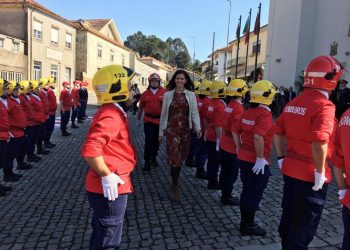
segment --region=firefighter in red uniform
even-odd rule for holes
[[[31,80],[30,83],[30,88],[31,92],[30,97],[30,102],[33,108],[34,112],[34,117],[35,124],[32,129],[34,129],[32,131],[28,131],[29,133],[28,140],[27,159],[32,160],[40,160],[41,158],[37,156],[34,155],[35,147],[35,145],[38,140],[39,135],[41,127],[42,127],[46,120],[46,114],[44,109],[43,104],[39,96],[39,94],[41,86],[39,82],[35,80]]]
[[[156,159],[158,153],[159,147],[159,139],[158,141],[159,129],[160,117],[162,106],[163,97],[166,90],[160,86],[160,77],[157,73],[153,73],[148,77],[149,84],[148,88],[141,96],[139,107],[137,112],[137,116],[139,123],[143,112],[144,112],[144,132],[145,136],[144,157],[145,163],[142,170],[147,171],[151,170],[151,166],[155,167],[159,165]]]
[[[255,223],[255,212],[259,209],[259,205],[271,174],[268,161],[272,146],[273,128],[273,121],[270,107],[276,93],[276,89],[270,81],[262,80],[255,83],[250,90],[250,106],[242,115],[241,119],[233,129],[233,133],[235,145],[238,150],[237,156],[240,167],[240,176],[242,183],[242,189],[240,199],[240,206],[241,218],[240,229],[241,235],[253,235],[262,236],[266,234],[266,230]]]
[[[92,82],[98,101],[101,106],[95,114],[81,151],[81,155],[85,158],[89,166],[89,168],[86,178],[86,188],[88,200],[93,211],[92,224],[92,232],[89,249],[118,249],[121,241],[122,228],[127,202],[128,193],[133,191],[130,174],[133,169],[136,162],[136,157],[134,148],[131,141],[126,110],[133,97],[129,91],[131,84],[128,83],[134,75],[133,71],[125,67],[118,65],[111,65],[102,68],[95,75]]]
[[[46,133],[44,137],[44,147],[47,148],[52,148],[56,145],[50,141],[52,133],[53,133],[55,124],[55,116],[57,108],[57,100],[54,92],[55,88],[55,78],[49,76],[47,85],[44,87],[43,91],[46,92],[48,100],[49,106],[49,118],[47,122]]]
[[[44,78],[40,78],[40,85],[39,96],[44,110],[45,116],[45,122],[40,127],[38,138],[36,142],[37,148],[37,154],[41,155],[45,155],[49,153],[50,151],[43,148],[43,143],[46,135],[49,122],[49,117],[50,109],[47,92],[42,89],[48,88],[48,79]]]
[[[304,78],[304,90],[301,94],[286,105],[283,112],[276,122],[274,139],[280,168],[283,174],[284,184],[282,206],[282,216],[280,221],[279,230],[283,249],[307,249],[315,234],[326,200],[328,184],[331,180],[331,173],[327,162],[330,152],[329,147],[332,143],[332,137],[335,120],[335,106],[328,100],[330,92],[334,90],[343,71],[341,64],[331,56],[319,56],[312,60],[306,68]]]
[[[31,104],[30,103],[30,99],[29,94],[30,96],[29,87],[29,81],[25,80],[24,80],[20,82],[21,87],[21,91],[19,95],[19,100],[26,117],[26,122],[25,137],[24,141],[18,150],[16,157],[17,164],[17,168],[22,169],[28,169],[32,168],[32,166],[24,161],[28,146],[28,131],[32,130],[35,123],[34,119],[35,113]],[[31,159],[33,161],[39,161],[36,159]],[[28,157],[27,156],[27,161],[31,160]]]
[[[71,122],[71,128],[73,129],[80,128],[75,123],[81,104],[80,105],[79,90],[81,82],[77,80],[75,80],[74,79],[73,84],[74,85],[71,91],[72,100],[73,104],[72,105]]]
[[[207,173],[204,168],[206,162],[208,157],[208,150],[205,139],[208,125],[207,122],[207,116],[208,108],[212,100],[210,94],[210,90],[211,82],[205,79],[200,85],[200,92],[198,96],[197,103],[200,119],[202,136],[199,140],[198,147],[199,149],[196,154],[195,157],[196,177],[200,179],[207,179]]]
[[[10,81],[9,88],[9,95],[11,95],[7,98],[8,106],[8,117],[10,124],[10,139],[6,145],[3,154],[2,161],[2,165],[4,173],[4,181],[14,182],[19,180],[23,176],[20,174],[18,174],[13,171],[13,163],[23,143],[25,143],[25,135],[24,131],[27,125],[27,119],[20,102],[19,96],[18,96],[21,86],[17,83],[13,81]]]
[[[343,114],[339,113],[341,116],[338,126],[336,134],[334,146],[335,146],[334,151],[332,155],[332,162],[334,166],[334,175],[336,179],[339,190],[338,193],[341,204],[343,205],[342,210],[342,214],[344,230],[342,250],[350,249],[350,184],[350,123],[350,109],[347,109]]]
[[[222,137],[220,143],[220,156],[221,169],[219,181],[220,186],[222,195],[221,198],[221,202],[225,205],[239,205],[239,198],[232,195],[233,186],[238,177],[239,169],[239,164],[237,160],[237,154],[238,150],[235,145],[233,137],[233,128],[238,125],[239,122],[244,111],[243,104],[243,99],[245,94],[248,90],[248,87],[245,81],[238,79],[231,81],[227,87],[226,92],[226,96],[225,101],[227,105],[224,110],[223,118]]]
[[[212,100],[211,104],[208,107],[207,113],[208,129],[206,135],[206,141],[208,149],[208,158],[207,169],[208,183],[207,188],[210,190],[221,190],[218,182],[218,175],[220,164],[219,150],[219,146],[222,134],[223,116],[224,111],[226,104],[223,99],[226,95],[226,87],[224,83],[220,81],[215,81],[211,84],[210,89]]]
[[[190,133],[191,142],[190,145],[190,150],[185,162],[185,165],[188,167],[195,167],[195,156],[197,153],[199,149],[200,138],[198,138],[196,133],[192,125],[192,129]],[[194,88],[193,92],[195,93],[196,97],[198,112],[200,108],[199,106],[202,104],[200,97],[199,99],[200,89],[200,82],[196,81],[193,82]]]
[[[4,154],[3,153],[7,143],[10,137],[9,131],[10,127],[10,124],[8,118],[8,105],[7,101],[8,89],[9,82],[5,80],[1,79],[0,80],[0,118],[1,116],[0,123],[0,168],[2,168],[3,167],[2,158]],[[6,186],[2,184],[0,184],[0,196],[4,196],[8,193],[7,192],[12,190],[11,186]]]
[[[67,132],[67,125],[69,121],[70,115],[70,111],[73,104],[72,99],[71,91],[70,86],[72,85],[68,82],[63,82],[63,87],[65,88],[61,91],[60,96],[61,125],[60,126],[62,134],[62,136],[70,136],[71,134],[72,133]]]

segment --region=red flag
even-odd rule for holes
[[[256,17],[254,29],[254,34],[257,35],[259,33],[260,29],[260,8],[259,11]]]
[[[250,17],[249,15],[247,20],[243,31],[245,39],[245,44],[247,44],[249,40],[249,35],[250,21]]]

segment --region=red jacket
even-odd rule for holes
[[[216,142],[216,136],[215,127],[222,127],[223,125],[223,118],[224,110],[226,105],[224,101],[220,99],[212,99],[212,101],[208,107],[207,112],[208,130],[206,135],[206,139],[213,142]]]
[[[200,118],[202,133],[204,134],[206,129],[205,122],[203,121],[207,120],[207,117],[208,107],[211,103],[212,101],[211,97],[207,96],[206,96],[201,100],[202,104],[202,107],[198,107]]]
[[[79,89],[75,87],[72,88],[71,96],[72,94],[73,104],[75,106],[79,106],[81,105],[80,102]]]
[[[35,121],[34,119],[35,113],[33,108],[30,102],[30,95],[26,94],[20,94],[19,96],[21,104],[21,105],[26,116],[27,122],[27,126],[33,126],[35,125]]]
[[[24,130],[27,126],[27,119],[22,107],[21,103],[19,98],[15,98],[11,96],[7,98],[8,102],[8,117],[10,124],[10,131],[14,138],[18,138],[24,136]]]
[[[10,125],[8,117],[8,111],[6,106],[0,100],[0,118],[1,116],[0,123],[0,140],[3,141],[7,141],[9,138],[9,133]]]
[[[283,174],[293,178],[309,182],[314,182],[315,165],[313,160],[311,143],[315,141],[320,141],[328,143],[328,160],[332,149],[333,135],[333,130],[335,122],[335,107],[322,93],[317,90],[311,89],[305,89],[299,96],[295,98],[286,105],[283,112],[278,119],[273,132],[278,135],[285,136],[287,146],[286,153],[281,170]],[[327,159],[326,164],[326,173],[327,183],[331,182],[331,172],[328,166]]]
[[[95,114],[93,119],[85,141],[80,152],[82,157],[95,157],[102,156],[106,164],[110,170],[121,177],[125,182],[125,184],[118,186],[118,193],[120,194],[129,193],[133,191],[130,174],[134,168],[136,161],[135,150],[131,142],[128,120],[121,108],[117,107],[113,104],[103,104]],[[97,193],[103,194],[103,190],[101,182],[101,177],[91,168],[89,168],[86,178],[86,191]]]
[[[346,176],[346,180],[347,186],[350,187],[350,142],[349,137],[350,139],[350,108],[344,112],[340,119],[337,130],[334,142],[334,147],[335,145],[334,151],[332,155],[332,162],[334,166],[343,169]],[[345,196],[341,201],[343,205],[350,209],[350,188],[348,190]]]
[[[234,132],[241,135],[242,144],[239,150],[237,158],[244,161],[252,163],[256,163],[256,154],[254,140],[254,135],[257,134],[263,137],[264,141],[264,156],[265,160],[269,161],[269,156],[272,148],[273,126],[273,121],[271,112],[269,108],[265,106],[261,105],[261,106],[244,111],[240,120],[233,129]]]
[[[61,91],[60,96],[60,103],[61,101],[63,105],[63,109],[66,111],[69,111],[71,108],[73,104],[73,100],[72,95],[69,90],[68,90],[65,88]],[[62,110],[62,107],[61,108]]]
[[[47,118],[48,118],[49,112],[50,106],[49,108],[49,103],[48,99],[47,92],[46,92],[42,90],[39,91],[39,96],[41,100],[44,111]]]
[[[47,93],[48,100],[49,104],[49,115],[55,115],[57,108],[57,101],[54,91],[49,88],[46,93]]]
[[[144,109],[144,122],[149,123],[159,124],[160,123],[160,119],[161,111],[162,107],[163,97],[165,93],[166,92],[164,88],[160,87],[159,87],[155,95],[150,88],[141,94],[140,102],[139,107]]]
[[[31,94],[30,97],[30,102],[32,106],[34,111],[34,115],[33,117],[35,125],[41,125],[46,121],[46,117],[45,113],[41,100],[39,96],[34,94]]]
[[[234,131],[234,127],[240,122],[242,114],[243,114],[244,110],[243,106],[240,102],[236,100],[232,100],[226,107],[224,111],[223,120],[224,120],[223,127],[223,131],[221,140],[220,144],[220,148],[225,151],[232,154],[237,154],[236,146],[235,145],[233,140],[232,131]]]

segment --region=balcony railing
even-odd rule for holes
[[[231,60],[228,60],[227,63],[227,68],[233,67],[236,66],[236,58],[235,58]],[[242,57],[238,57],[238,64],[237,64],[238,66],[244,64],[245,61],[243,60],[246,58]]]

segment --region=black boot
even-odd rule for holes
[[[17,174],[12,172],[8,173],[5,174],[4,172],[4,181],[7,182],[15,182],[19,180],[21,180],[19,179],[23,176],[21,174]]]
[[[196,178],[200,179],[207,180],[207,173],[203,170],[201,171],[197,171],[196,174]]]
[[[194,167],[194,164],[193,159],[187,158],[185,162],[185,165],[188,167],[192,167],[190,168]]]
[[[43,149],[45,148],[38,148],[36,153],[40,155],[46,155],[50,153],[50,151],[48,150]]]
[[[62,136],[70,136],[72,134],[66,131],[63,131],[62,134]]]
[[[22,170],[28,170],[32,168],[32,165],[28,164],[25,162],[17,162],[17,169]]]
[[[241,217],[240,232],[242,236],[250,235],[253,236],[262,236],[266,235],[266,230],[254,223],[255,213],[256,212],[249,212],[242,210],[241,211]]]
[[[208,185],[207,186],[208,190],[221,190],[219,183],[216,181],[217,182],[212,182],[208,181]]]
[[[80,127],[78,126],[73,123],[71,126],[72,129],[76,129]]]
[[[38,156],[37,156],[33,154],[34,155],[27,155],[27,161],[30,162],[37,162],[42,158]]]
[[[7,186],[2,184],[0,184],[0,189],[6,191],[11,191],[12,189],[12,187],[11,186]]]
[[[159,165],[158,160],[157,162],[156,158],[155,158],[151,160],[151,165],[154,167],[158,167]]]
[[[150,171],[151,169],[151,167],[150,160],[145,160],[145,163],[142,169],[144,171]]]
[[[239,198],[235,196],[230,195],[228,196],[223,196],[221,197],[221,201],[223,205],[237,206],[241,203],[240,202]]]
[[[171,200],[172,200],[176,202],[180,201],[180,195],[179,184],[178,182],[181,169],[181,167],[171,167],[171,171],[172,183],[171,191],[172,191],[170,195]]]
[[[50,145],[52,144],[48,142],[44,142],[44,148],[51,149],[55,146],[52,145]]]

